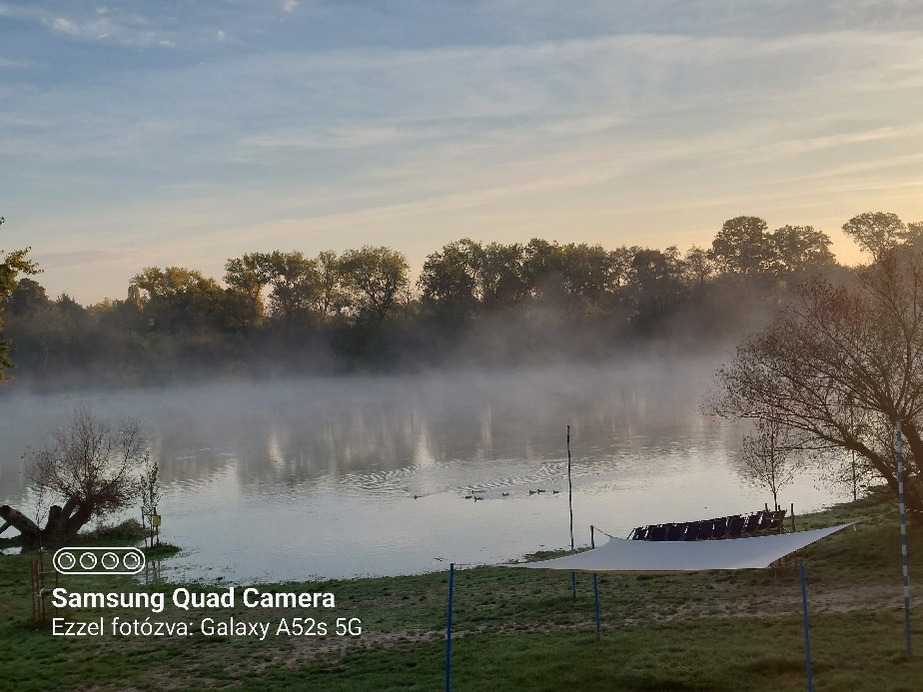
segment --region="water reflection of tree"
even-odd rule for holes
[[[298,401],[275,402],[266,407],[265,416],[237,427],[233,439],[241,483],[293,485],[323,478],[338,480],[380,475],[406,468],[417,468],[427,464],[511,458],[545,460],[562,457],[565,425],[575,420],[575,433],[582,427],[595,438],[602,436],[614,440],[689,424],[696,416],[691,396],[677,396],[677,389],[688,387],[682,378],[662,373],[646,384],[638,374],[630,380],[595,371],[582,373],[576,380],[562,383],[555,373],[500,373],[492,377],[481,375],[451,380],[375,381],[365,389],[345,387],[343,391],[306,392]]]
[[[696,409],[699,383],[712,368],[671,367],[666,361],[653,367],[635,361],[593,367],[561,366],[515,370],[475,371],[404,378],[327,378],[279,384],[226,385],[120,394],[110,402],[93,402],[102,411],[112,408],[149,420],[152,457],[160,463],[162,483],[205,483],[233,466],[241,487],[292,486],[326,480],[363,490],[373,486],[402,487],[390,474],[412,473],[428,465],[517,459],[538,464],[564,459],[564,426],[572,425],[575,450],[652,443],[665,431],[715,425],[700,418]],[[5,494],[17,487],[15,466],[5,459],[0,468]],[[23,448],[31,436],[23,434]]]

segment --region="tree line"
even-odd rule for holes
[[[429,367],[458,359],[476,363],[510,363],[561,356],[600,357],[658,338],[706,342],[733,339],[771,309],[808,276],[846,271],[835,263],[828,235],[809,226],[784,226],[770,231],[764,219],[741,215],[725,222],[708,247],[657,249],[624,245],[614,249],[583,243],[558,243],[535,238],[527,243],[482,243],[465,237],[428,254],[416,282],[411,279],[407,257],[392,248],[367,246],[342,252],[324,251],[311,258],[300,251],[253,252],[227,260],[222,283],[194,269],[178,266],[144,268],[130,280],[125,298],[84,307],[65,294],[52,299],[32,276],[37,267],[25,264],[25,253],[8,256],[12,277],[3,288],[4,319],[18,377],[40,387],[160,383],[195,373],[203,377]],[[904,225],[896,216],[878,212],[856,216],[843,227],[858,239],[882,233],[905,239],[920,231],[919,224]]]

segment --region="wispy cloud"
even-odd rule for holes
[[[0,2],[0,17],[5,17],[13,19],[34,20],[47,16],[46,11],[39,7],[36,7],[30,3],[25,5],[21,4],[13,4],[4,2]]]
[[[10,59],[0,56],[0,69],[8,69],[25,68],[30,67],[33,63],[30,61]]]
[[[388,145],[427,137],[423,132],[404,131],[391,127],[372,127],[345,124],[324,129],[300,130],[282,130],[246,137],[241,140],[240,145],[245,148],[264,148],[298,150],[333,149],[354,149]]]
[[[171,47],[175,45],[174,37],[154,27],[149,20],[141,14],[107,10],[78,18],[69,18],[62,16],[44,17],[41,22],[53,31],[66,35],[74,39],[86,41],[110,41],[124,47],[148,47],[152,46]]]

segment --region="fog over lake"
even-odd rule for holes
[[[65,424],[77,404],[87,403],[97,418],[135,417],[142,422],[161,470],[163,539],[185,548],[181,556],[164,563],[174,575],[209,580],[251,581],[413,573],[447,568],[448,563],[477,564],[505,562],[540,549],[569,547],[566,426],[571,425],[574,523],[577,545],[589,544],[589,524],[618,537],[640,524],[697,519],[755,510],[772,499],[768,491],[742,479],[737,458],[743,427],[703,417],[699,409],[719,360],[631,359],[605,364],[497,370],[467,370],[411,376],[345,377],[63,395],[10,394],[0,400],[3,445],[0,460],[0,500],[33,515],[45,511],[28,488],[28,446],[41,447],[53,426]],[[780,503],[802,513],[846,497],[844,488],[825,488],[808,472],[780,492]]]

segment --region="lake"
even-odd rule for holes
[[[759,509],[772,495],[742,478],[736,455],[744,427],[702,416],[699,407],[712,382],[716,361],[636,358],[604,364],[551,366],[488,371],[466,370],[399,377],[331,377],[255,383],[229,383],[80,395],[8,396],[0,400],[4,444],[0,464],[0,501],[32,514],[45,511],[28,487],[28,446],[41,447],[53,426],[65,423],[75,405],[88,404],[96,417],[113,419],[126,414],[142,421],[162,472],[162,539],[184,547],[183,555],[166,562],[169,577],[237,582],[417,573],[448,568],[447,564],[491,564],[513,560],[533,551],[570,546],[566,433],[570,425],[575,543],[588,545],[590,524],[611,535],[624,536],[636,525],[707,518]],[[846,498],[846,489],[825,487],[812,472],[803,472],[779,494],[782,505],[804,513]]]

